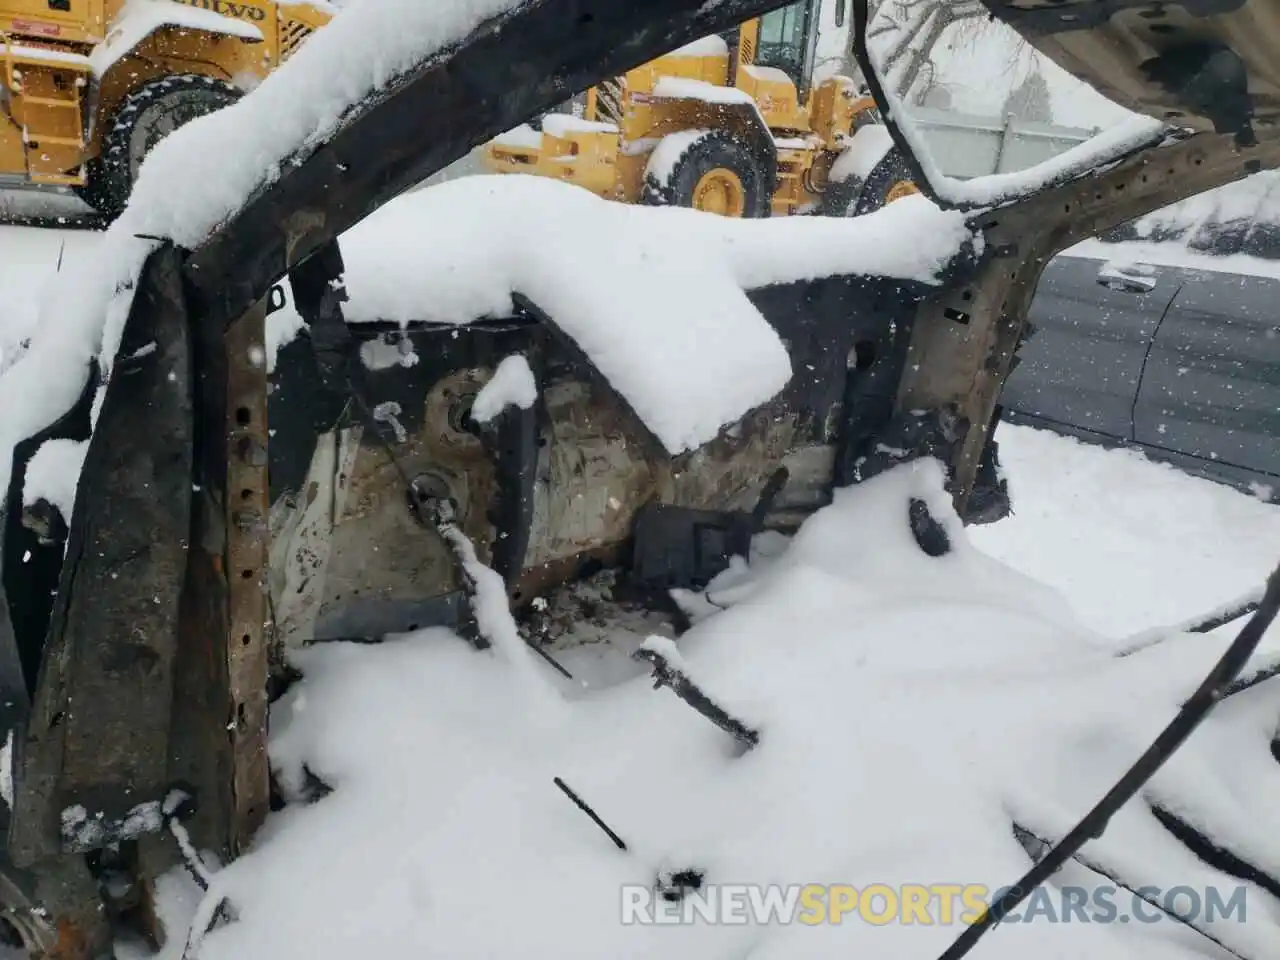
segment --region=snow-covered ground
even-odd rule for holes
[[[962,924],[872,924],[850,916],[843,924],[623,926],[623,885],[653,883],[660,872],[696,867],[717,883],[1009,884],[1029,866],[1010,823],[1059,837],[1136,757],[1224,648],[1225,637],[1178,637],[1124,661],[1110,656],[1120,636],[1227,601],[1264,578],[1280,552],[1280,509],[1126,453],[1105,451],[1027,428],[1003,427],[1017,515],[966,535],[948,510],[939,470],[930,462],[898,471],[842,495],[791,542],[716,585],[717,611],[679,639],[679,654],[693,678],[762,737],[748,753],[671,694],[613,665],[604,684],[599,650],[564,655],[586,690],[512,648],[482,656],[445,631],[428,631],[373,648],[338,645],[312,649],[297,659],[307,678],[275,707],[271,752],[287,784],[300,786],[303,765],[335,788],[332,796],[273,816],[253,852],[217,876],[207,908],[228,895],[239,919],[206,939],[202,960],[345,960],[374,955],[429,957],[831,957],[841,950],[900,958],[934,958]],[[1151,785],[1147,798],[1173,797],[1193,821],[1241,843],[1263,863],[1280,863],[1275,801],[1280,775],[1265,746],[1277,721],[1274,692],[1265,686],[1228,702]],[[978,956],[1194,957],[1206,943],[1173,926],[1043,923],[996,929]],[[1163,836],[1135,801],[1087,851],[1138,885],[1236,888]],[[1254,958],[1276,957],[1275,901],[1251,886],[1249,923],[1219,919],[1213,935]],[[941,560],[923,555],[904,524],[908,496],[923,496],[946,521],[957,550]],[[163,885],[169,923],[184,930],[200,897],[176,874]],[[628,845],[624,853],[555,787],[558,776],[582,796]]]
[[[1280,560],[1280,507],[1150,460],[1137,451],[1105,449],[1029,427],[1004,424],[999,427],[1001,461],[1009,474],[1016,515],[997,524],[970,529],[974,545],[1025,573],[1062,591],[1085,624],[1105,635],[1119,639],[1154,625],[1177,623],[1229,601],[1261,582]]]
[[[47,294],[47,287],[61,273],[92,258],[100,243],[101,233],[72,230],[42,230],[23,227],[0,226],[0,289],[3,293],[3,314],[0,318],[0,374],[9,367],[23,351],[23,342],[36,332],[40,299]]]

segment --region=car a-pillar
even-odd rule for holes
[[[263,589],[266,563],[266,377],[263,332],[266,304],[261,301],[223,330],[188,313],[181,251],[166,243],[150,255],[142,270],[80,478],[41,671],[28,723],[15,752],[14,801],[0,893],[14,929],[28,929],[49,956],[91,960],[107,955],[117,920],[155,944],[166,936],[149,905],[152,879],[182,860],[163,813],[177,790],[195,801],[186,826],[194,845],[228,859],[242,851],[268,811],[265,717],[268,613]],[[102,886],[102,869],[128,882]]]
[[[968,225],[982,240],[981,255],[917,307],[908,359],[898,394],[898,412],[925,411],[939,423],[947,424],[956,441],[950,462],[956,506],[962,517],[977,476],[1001,390],[1026,331],[1029,306],[1045,263],[1069,246],[1178,201],[1280,164],[1280,132],[1272,128],[1259,135],[1256,144],[1242,145],[1234,133],[1197,133],[1173,143],[1153,143],[1112,164],[1106,171],[1044,187],[1029,197],[992,198],[987,209],[973,212]]]

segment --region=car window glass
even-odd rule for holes
[[[757,52],[755,61],[758,65],[780,69],[787,73],[799,84],[805,55],[806,22],[810,0],[801,1],[773,11],[761,17]]]

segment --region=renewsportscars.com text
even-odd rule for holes
[[[876,925],[943,925],[975,923],[1007,888],[992,889],[984,885],[935,883],[897,885],[875,884],[860,889],[851,885],[778,885],[720,884],[687,891],[679,898],[650,887],[635,885],[622,888],[621,919],[622,924],[692,924],[818,925],[854,922]],[[1131,890],[1114,886],[1037,888],[1020,907],[1004,916],[1002,923],[1160,923],[1178,919],[1211,922],[1222,920],[1245,922],[1247,911],[1246,888],[1145,887]]]

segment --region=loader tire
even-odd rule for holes
[[[241,91],[220,80],[202,75],[180,74],[160,78],[141,85],[125,98],[116,111],[103,138],[101,154],[88,163],[88,183],[76,190],[81,199],[110,219],[118,217],[127,204],[143,160],[161,139],[188,122],[227,106],[239,98]]]
[[[921,192],[914,182],[914,175],[909,163],[900,151],[894,146],[876,165],[868,175],[849,215],[860,216],[873,212],[900,198]]]
[[[685,134],[673,134],[681,140],[666,139],[654,149],[647,171],[640,201],[645,205],[686,207],[733,217],[760,218],[769,216],[772,200],[769,177],[749,146],[724,131],[708,131],[692,139]],[[672,158],[672,148],[679,144],[679,154]]]
[[[865,179],[855,176],[829,183],[822,197],[822,212],[824,216],[841,217],[861,216],[875,211],[901,197],[920,192],[914,183],[911,168],[903,156],[895,147],[890,149],[872,169]]]

